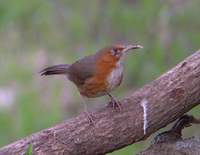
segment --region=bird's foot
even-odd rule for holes
[[[107,94],[110,98],[111,99],[107,106],[110,106],[114,109],[118,109],[120,112],[122,109],[122,107],[120,101],[116,100],[108,91]]]
[[[121,101],[118,101],[113,98],[108,104],[107,106],[112,107],[114,109],[118,109],[120,112],[122,110],[122,106],[120,102]]]
[[[87,111],[83,112],[86,114],[88,120],[91,125],[95,126],[94,118],[95,118],[92,114]]]

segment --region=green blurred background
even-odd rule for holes
[[[40,77],[38,73],[41,69],[47,66],[62,63],[70,63],[86,55],[91,54],[103,47],[117,42],[138,43],[144,46],[144,49],[128,56],[125,68],[125,78],[122,85],[113,93],[120,98],[131,90],[136,89],[151,81],[188,56],[196,50],[200,48],[200,17],[199,0],[156,0],[152,1],[148,0],[81,0],[36,0],[32,1],[22,0],[0,0],[0,7],[0,98],[0,147],[12,142],[18,139],[45,128],[53,126],[57,123],[79,114],[83,109],[81,98],[75,86],[64,77],[56,76],[49,78]],[[147,140],[130,146],[118,151],[112,153],[112,155],[131,155],[147,147],[152,137]],[[199,131],[197,127],[192,127],[185,130],[185,136],[198,135]],[[90,106],[94,107],[108,98],[102,97],[97,99],[92,99]],[[190,113],[198,116],[200,108],[196,107]]]

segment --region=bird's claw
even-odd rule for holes
[[[83,112],[86,114],[88,120],[91,125],[95,126],[94,117],[92,114],[87,111]]]
[[[112,99],[114,100],[111,100],[108,104],[108,106],[113,108],[114,109],[118,109],[120,112],[122,109],[122,107],[120,102],[119,101]]]

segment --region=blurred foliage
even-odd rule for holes
[[[131,89],[137,88],[154,79],[199,48],[200,42],[200,37],[199,33],[200,23],[199,16],[200,12],[199,8],[200,4],[200,0],[157,0],[153,1],[145,0],[112,0],[108,1],[102,0],[85,1],[63,0],[36,0],[32,1],[22,0],[13,1],[9,0],[4,1],[0,0],[0,64],[1,68],[0,73],[0,146],[5,145],[15,140],[47,127],[52,126],[58,122],[80,113],[82,108],[80,96],[76,90],[75,86],[62,77],[42,78],[37,73],[45,66],[61,63],[70,63],[79,58],[95,52],[99,49],[110,44],[118,42],[138,43],[144,46],[144,50],[131,54],[127,57],[125,79],[122,86],[113,93],[121,96]],[[112,153],[113,155],[124,154],[130,155],[139,151],[150,143],[147,141],[137,144],[135,144],[121,150]],[[194,108],[193,112],[195,115],[199,114],[200,108]],[[197,128],[193,128],[186,133],[197,133]],[[98,105],[99,99],[91,100]]]

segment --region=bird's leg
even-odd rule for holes
[[[89,112],[87,106],[87,104],[84,99],[84,112],[86,115],[90,123],[90,124],[94,125],[94,118],[93,120],[94,116],[90,113]]]
[[[85,104],[84,102],[84,112],[86,115],[90,123],[94,125],[94,122],[93,117],[91,113],[89,113],[87,106],[86,102]]]
[[[110,98],[111,99],[109,103],[108,102],[108,106],[112,106],[113,108],[117,108],[121,111],[122,110],[121,103],[114,98],[108,91],[107,94]]]

